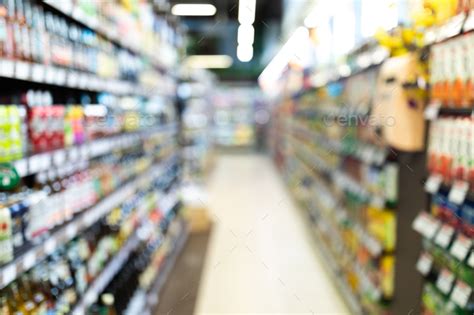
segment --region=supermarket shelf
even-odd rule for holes
[[[49,152],[36,154],[13,162],[14,166],[21,177],[31,175],[40,172],[49,170],[52,166],[59,167],[69,165],[83,161],[89,160],[114,151],[114,150],[132,147],[139,141],[147,138],[154,134],[159,133],[171,132],[175,133],[177,130],[177,123],[172,123],[167,125],[141,131],[125,134],[98,139],[81,145],[63,149],[59,149]]]
[[[303,108],[298,110],[295,114],[296,117],[302,117],[309,118],[320,117],[324,123],[330,124],[334,123],[333,119],[345,119],[346,123],[348,123],[352,120],[356,119],[360,117],[364,117],[368,115],[368,107],[359,109],[354,107],[348,106],[335,106],[331,105],[329,106],[324,106],[308,108]]]
[[[125,80],[109,79],[100,77],[86,72],[49,65],[4,59],[0,59],[0,77],[25,81],[32,83],[44,84],[94,92],[107,92],[118,95],[138,95],[146,97],[150,97],[156,95],[166,95],[171,93],[147,87]]]
[[[121,47],[129,50],[136,54],[145,56],[151,60],[155,66],[163,70],[169,70],[156,58],[158,57],[149,54],[128,42],[119,36],[115,29],[101,22],[99,19],[86,16],[79,8],[75,10],[68,6],[68,7],[63,6],[60,1],[52,0],[43,0],[42,3],[60,13],[64,16],[78,23],[83,25]]]
[[[341,155],[354,158],[358,160],[363,163],[371,165],[379,166],[383,164],[386,160],[387,154],[386,150],[378,148],[376,146],[368,144],[358,143],[353,151],[354,152],[347,152],[343,150],[341,144],[335,141],[316,133],[316,132],[310,130],[305,126],[293,123],[293,130],[304,133],[308,137],[312,140],[315,144],[320,145],[330,151],[335,151]],[[293,138],[295,135],[293,132]]]
[[[436,26],[428,28],[425,32],[424,40],[426,46],[445,41],[464,33],[470,31],[474,29],[474,11],[471,11],[469,14],[461,13],[449,19],[447,22],[440,26]]]
[[[441,116],[467,117],[474,117],[474,104],[467,108],[459,108],[442,106],[441,102],[432,102],[425,108],[424,115],[427,120],[434,120]]]
[[[465,117],[473,116],[474,114],[474,107],[468,108],[454,108],[444,107],[439,109],[439,115],[461,116],[467,116]]]
[[[297,154],[295,157],[304,162],[310,169],[315,170],[322,172],[336,182],[342,187],[347,190],[362,197],[362,198],[369,199],[372,195],[369,191],[358,182],[350,176],[341,171],[334,167],[329,166],[326,162],[321,159],[315,154],[310,154],[309,149],[305,147],[304,152],[305,158],[311,162],[309,163],[305,159],[301,159]]]
[[[474,187],[469,187],[469,183],[462,181],[452,184],[447,184],[443,183],[443,177],[438,174],[432,174],[427,177],[424,188],[427,193],[433,195],[437,194],[439,191],[443,192],[447,192],[449,200],[457,204],[463,204],[466,200],[470,201],[474,201],[474,191],[471,189]]]
[[[306,89],[303,93],[311,91],[328,85],[375,68],[381,65],[390,55],[388,50],[382,46],[378,46],[366,52],[360,53],[357,56],[354,64],[348,64],[346,63],[337,65],[318,72],[311,79],[312,88]],[[298,98],[302,94],[295,94],[294,97]],[[360,45],[363,46],[365,42]]]
[[[136,232],[135,233],[112,259],[106,266],[104,269],[87,290],[78,304],[71,313],[74,315],[81,315],[86,314],[86,309],[97,300],[98,296],[106,287],[119,271],[126,262],[133,251],[137,248],[141,241]]]
[[[85,211],[70,222],[66,224],[53,234],[43,243],[35,246],[9,264],[0,269],[0,288],[4,288],[20,274],[28,270],[37,263],[45,258],[55,250],[59,246],[66,243],[91,226],[101,218],[122,203],[138,189],[149,184],[149,182],[166,171],[169,163],[175,159],[176,155],[172,155],[166,162],[161,163],[129,183],[123,186],[108,196],[91,208]]]
[[[160,293],[168,278],[173,268],[178,257],[182,251],[187,240],[189,235],[189,230],[185,223],[183,223],[183,230],[180,236],[176,242],[172,253],[166,260],[165,265],[158,275],[155,281],[147,293],[146,302],[143,312],[140,312],[140,314],[149,315],[153,315],[153,309],[158,305],[159,301],[159,297]]]
[[[135,250],[143,238],[144,240],[147,236],[139,238],[136,231],[126,243],[107,265],[101,273],[89,287],[78,304],[77,304],[72,313],[74,315],[83,315],[87,313],[87,309],[94,303],[96,302],[100,294],[106,287],[120,270],[121,268],[126,262],[131,253]],[[175,198],[173,204],[168,205],[168,209],[162,211],[168,213],[177,204],[178,200]],[[144,214],[138,216],[143,218]],[[152,230],[148,230],[149,233]],[[164,214],[165,218],[166,214]]]
[[[364,314],[362,309],[359,303],[357,298],[347,284],[341,277],[341,271],[337,268],[338,264],[330,252],[315,226],[312,226],[312,234],[315,238],[318,245],[318,249],[324,259],[324,261],[327,263],[323,265],[331,272],[328,273],[331,277],[336,286],[350,310],[352,314],[356,315],[360,315]],[[314,224],[313,221],[314,220],[313,215],[309,212],[308,214],[312,220],[311,224]]]

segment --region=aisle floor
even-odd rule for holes
[[[196,314],[350,314],[336,289],[333,285],[321,258],[318,253],[302,212],[296,207],[272,161],[263,155],[223,155],[219,157],[209,183],[209,205],[214,224],[198,295]]]

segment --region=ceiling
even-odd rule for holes
[[[187,28],[188,39],[187,44],[187,55],[209,55],[222,54],[231,56],[234,61],[232,67],[228,69],[219,69],[213,71],[223,80],[238,81],[254,81],[272,57],[280,41],[283,6],[283,0],[257,0],[255,21],[253,25],[255,29],[254,56],[251,62],[243,63],[236,58],[238,19],[238,0],[172,0],[171,5],[182,3],[207,3],[212,4],[217,8],[217,13],[211,17],[180,17]]]

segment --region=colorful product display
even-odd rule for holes
[[[285,173],[296,196],[310,212],[316,225],[316,233],[323,241],[336,262],[336,269],[345,286],[349,287],[353,297],[366,313],[384,314],[389,312],[389,305],[394,293],[394,285],[396,238],[396,209],[398,198],[398,164],[371,132],[368,113],[372,103],[370,89],[361,85],[374,85],[377,74],[374,70],[351,77],[342,83],[336,83],[325,88],[304,93],[295,103],[292,110],[293,117],[284,122],[281,133],[288,136],[280,136],[286,144],[285,155]],[[339,102],[352,105],[341,106]],[[354,98],[353,104],[348,102]]]
[[[0,313],[29,315],[92,314],[123,314],[136,293],[141,290],[141,276],[159,256],[164,263],[175,249],[176,239],[183,237],[186,228],[179,215],[180,204],[178,195],[181,173],[178,151],[177,120],[174,97],[177,78],[174,73],[182,38],[178,25],[149,1],[118,1],[74,0],[54,1],[32,0],[0,0],[0,73],[2,90],[0,97]],[[150,284],[163,275],[151,274]],[[143,310],[148,301],[142,301]]]
[[[441,175],[446,183],[451,183],[457,180],[468,182],[472,190],[474,187],[474,120],[469,117],[452,117],[446,116],[431,122],[428,149],[428,169],[430,173]]]
[[[54,252],[45,260],[11,284],[1,292],[0,308],[3,314],[15,314],[20,311],[24,314],[68,314],[83,297],[88,289],[107,267],[109,262],[120,251],[122,247],[133,239],[134,229],[138,228],[146,222],[151,226],[155,226],[162,222],[163,215],[158,205],[158,192],[173,183],[174,176],[170,176],[171,181],[163,185],[153,185],[147,190],[139,192],[78,237]],[[142,264],[142,268],[147,265],[143,257],[148,257],[159,248],[162,243],[162,235],[166,233],[166,225],[161,225],[161,228],[155,229],[145,238],[141,239],[139,243],[119,272],[120,276],[114,279],[102,295],[101,301],[105,303],[104,296],[111,295],[121,305],[126,307],[131,296],[126,299],[126,295],[110,289],[122,282],[124,277],[128,277],[128,286],[119,286],[133,293],[135,287],[131,284],[133,280],[138,282],[138,274],[130,271]],[[91,309],[91,314],[96,314],[98,306],[93,305]],[[117,306],[117,312],[121,309]]]
[[[474,313],[474,257],[472,253],[474,236],[473,206],[474,172],[474,122],[472,118],[473,106],[473,33],[464,33],[447,39],[430,47],[430,103],[440,109],[437,115],[430,115],[427,110],[427,118],[431,119],[428,137],[427,164],[428,179],[424,187],[430,195],[430,205],[414,221],[413,228],[423,236],[423,249],[417,264],[417,269],[425,278],[422,300],[423,315],[470,314]],[[472,9],[472,3],[468,1],[459,1],[459,5],[466,11]]]
[[[53,65],[95,74],[103,78],[121,79],[146,84],[150,84],[150,76],[154,78],[161,77],[160,73],[150,65],[150,58],[146,57],[142,51],[137,52],[112,42],[101,33],[96,32],[79,24],[72,23],[64,17],[54,13],[46,6],[30,0],[1,0],[0,5],[0,58],[33,62],[45,65]],[[139,23],[140,16],[136,17],[120,5],[101,2],[87,1],[87,6],[80,0],[77,12],[91,12],[87,7],[100,11],[95,13],[108,12],[107,19],[111,24],[110,29],[117,29],[124,33],[125,37],[138,46],[146,41],[151,44],[142,46],[149,52],[155,52],[163,46],[168,47],[167,51],[171,51],[170,47],[176,44],[176,36],[166,21],[150,13],[150,9],[137,11],[152,20],[150,24]],[[58,6],[68,6],[65,1],[61,1]],[[137,36],[131,37],[131,34],[143,34],[144,38]],[[69,8],[74,5],[70,1]]]

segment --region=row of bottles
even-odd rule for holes
[[[428,169],[430,173],[441,175],[447,184],[455,180],[462,180],[470,183],[472,189],[474,189],[474,119],[467,117],[447,117],[442,117],[432,122],[430,126],[428,149]]]
[[[113,153],[99,158],[92,161],[70,165],[38,174],[32,183],[27,179],[14,190],[17,192],[3,193],[0,197],[0,221],[2,228],[0,232],[0,245],[1,249],[0,262],[8,262],[14,259],[16,253],[29,244],[41,242],[50,235],[52,230],[70,220],[77,214],[89,208],[108,195],[129,180],[143,173],[153,165],[163,162],[171,163],[170,157],[174,148],[170,142],[164,143],[165,139],[162,135],[158,135],[156,139],[152,137],[144,143],[137,143],[133,150]],[[168,164],[167,171],[159,181],[167,180],[170,175],[175,176],[177,171],[172,161],[173,164]]]
[[[166,184],[162,179],[153,181],[149,187],[136,193],[98,222],[65,245],[58,248],[44,261],[36,265],[28,272],[23,274],[6,288],[0,291],[0,311],[2,315],[14,314],[19,315],[42,314],[68,314],[84,295],[87,289],[100,274],[110,261],[130,238],[135,231],[144,222],[154,222],[151,236],[142,241],[138,247],[133,251],[128,261],[107,288],[116,287],[119,282],[123,285],[121,290],[135,288],[129,283],[125,286],[121,280],[126,275],[133,276],[135,272],[145,268],[150,256],[161,244],[161,233],[165,231],[164,226],[156,227],[162,220],[158,204],[160,193],[174,183],[175,177],[168,174]],[[134,272],[127,273],[128,268]],[[144,205],[146,212],[142,213]]]
[[[66,68],[89,72],[105,78],[111,78],[137,81],[140,73],[146,70],[148,65],[142,57],[118,46],[89,29],[73,23],[50,11],[45,10],[43,5],[30,0],[1,0],[0,5],[0,57],[11,59],[36,62],[40,64],[61,66]]]
[[[52,95],[49,91],[29,90],[9,98],[12,103],[0,106],[0,162],[7,162],[18,159],[30,152],[35,153],[82,144],[86,141],[123,132],[132,132],[140,129],[149,128],[160,124],[163,120],[163,113],[155,109],[165,104],[158,100],[145,100],[140,98],[126,97],[120,98],[107,94],[98,95],[98,104],[91,104],[91,98],[87,95],[82,95],[80,103],[59,104],[54,102]],[[150,108],[155,112],[150,112]]]

